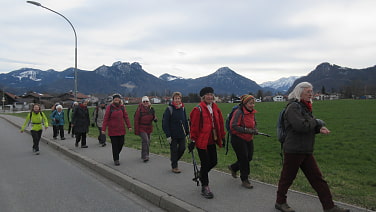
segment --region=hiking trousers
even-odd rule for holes
[[[240,177],[242,181],[244,181],[248,179],[250,172],[250,162],[253,158],[254,146],[253,140],[249,141],[246,141],[235,135],[231,135],[231,143],[237,157],[237,161],[233,164],[230,165],[232,170],[236,172],[240,170]]]
[[[122,150],[124,143],[125,136],[123,135],[119,136],[110,136],[111,143],[112,147],[113,159],[114,161],[118,161],[119,159],[119,155]]]
[[[211,169],[215,167],[217,163],[217,156],[216,145],[214,144],[210,144],[212,145],[208,145],[206,150],[197,148],[198,154],[201,162],[200,175],[200,179],[202,186],[208,186],[209,184],[208,173],[209,173]]]
[[[31,130],[31,133],[33,141],[33,148],[35,151],[39,151],[39,142],[41,138],[42,132],[42,130],[36,131],[35,130]]]
[[[170,146],[170,152],[171,158],[170,156],[171,164],[172,169],[177,168],[178,168],[178,162],[184,153],[186,147],[185,146],[185,138],[172,138]]]
[[[62,125],[53,125],[53,138],[56,138],[59,134],[60,136],[60,138],[64,138],[64,126]]]
[[[141,142],[142,142],[141,147],[141,159],[146,160],[144,159],[149,159],[149,154],[150,138],[150,134],[149,134],[145,132],[140,132]]]
[[[290,186],[291,186],[298,172],[299,168],[301,169],[308,180],[312,187],[317,193],[324,210],[332,209],[334,205],[329,187],[326,181],[324,180],[321,172],[313,155],[314,154],[304,154],[284,153],[284,161],[278,186],[277,194],[277,198],[276,203],[281,204],[286,203],[287,199],[286,195]]]

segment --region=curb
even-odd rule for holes
[[[178,212],[193,211],[201,212],[206,210],[204,210],[174,197],[165,192],[148,185],[126,175],[103,164],[93,160],[74,151],[53,141],[45,139],[42,136],[41,141],[50,146],[50,147],[87,167],[104,177],[114,182],[133,193],[157,206],[165,210],[170,211],[180,211]],[[16,127],[21,128],[18,124],[10,120],[3,116],[0,117]],[[30,134],[29,129],[24,131]]]

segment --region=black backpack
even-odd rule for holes
[[[230,139],[231,130],[230,123],[232,118],[235,111],[240,108],[241,113],[242,111],[243,116],[244,116],[243,112],[241,108],[241,104],[240,104],[233,106],[233,107],[231,111],[227,116],[225,123],[225,126],[227,133],[226,143],[225,147],[226,145],[226,151],[225,153],[227,156],[228,152],[229,145]]]

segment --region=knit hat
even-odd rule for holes
[[[114,94],[112,97],[113,99],[118,98],[122,99],[121,98],[121,95],[119,94]]]
[[[143,96],[142,98],[142,102],[146,102],[144,101],[149,102],[149,98],[147,96]]]
[[[252,99],[254,99],[254,96],[246,94],[244,95],[243,95],[240,97],[241,101],[241,102],[243,105],[246,104],[248,104],[246,103]]]
[[[212,87],[205,87],[201,89],[200,92],[200,97],[204,96],[206,94],[210,93],[214,93],[214,91]]]
[[[101,99],[99,103],[101,105],[102,104],[106,104],[105,100],[103,99]]]

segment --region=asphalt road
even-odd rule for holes
[[[52,211],[56,212],[61,211],[67,212],[72,211],[89,212],[102,211],[110,212],[113,211],[164,211],[159,208],[124,189],[106,179],[97,175],[85,167],[64,156],[43,143],[40,143],[40,155],[34,155],[32,152],[32,142],[31,135],[27,133],[20,133],[19,129],[0,118],[0,210],[3,212],[14,212],[23,211],[33,212]]]

